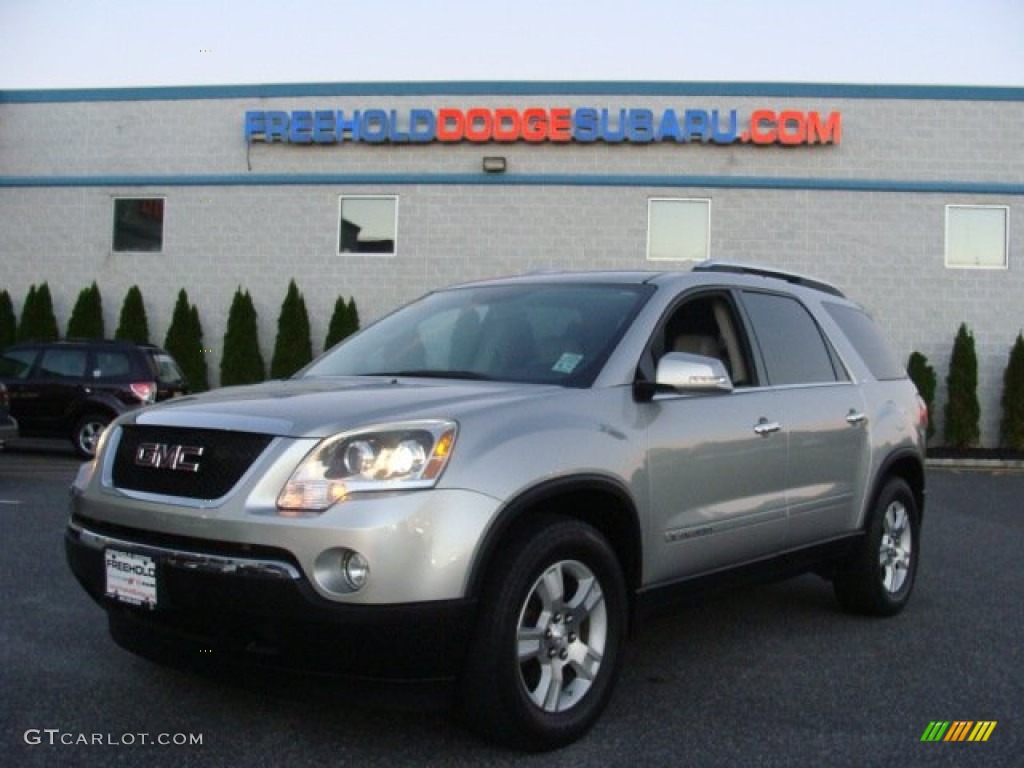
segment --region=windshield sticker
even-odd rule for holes
[[[583,359],[583,355],[576,353],[567,353],[562,354],[551,370],[558,373],[571,374]]]

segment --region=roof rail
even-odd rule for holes
[[[795,273],[777,269],[759,266],[715,260],[704,260],[693,267],[693,272],[720,272],[764,277],[778,279],[800,286],[821,291],[842,298],[846,298],[845,294],[837,287],[827,282]]]

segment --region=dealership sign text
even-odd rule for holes
[[[739,110],[679,110],[568,108],[476,108],[466,109],[444,108],[436,110],[424,109],[395,110],[373,109],[348,111],[338,110],[247,111],[245,115],[245,140],[299,144],[334,144],[348,142],[383,143],[512,143],[517,142],[540,143],[623,143],[693,142],[717,144],[794,145],[840,144],[842,128],[840,112],[823,113],[812,111],[757,109],[742,117]]]

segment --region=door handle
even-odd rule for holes
[[[866,422],[866,416],[863,412],[859,412],[854,409],[850,409],[850,410],[845,418],[846,422],[851,426],[856,426]]]
[[[753,431],[759,436],[766,437],[781,430],[781,425],[777,422],[769,422],[766,418],[761,418],[756,426],[754,426]]]

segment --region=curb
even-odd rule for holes
[[[925,464],[927,469],[950,469],[972,471],[1001,471],[1024,472],[1024,461],[1016,460],[946,458],[927,458]]]

